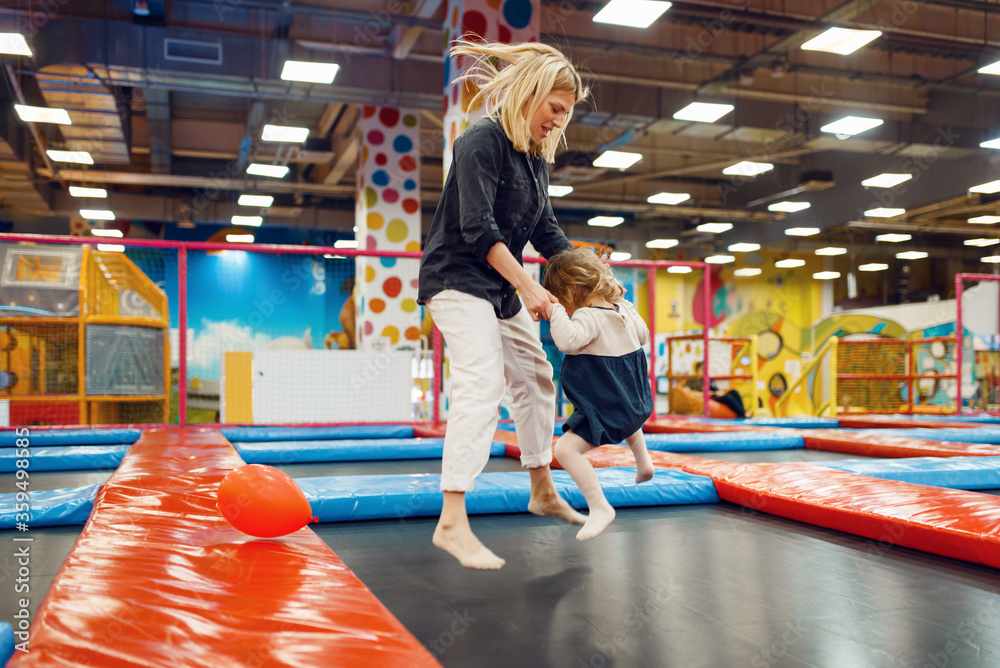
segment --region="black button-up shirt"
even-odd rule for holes
[[[572,247],[557,223],[548,198],[548,171],[544,159],[517,151],[498,122],[485,118],[471,125],[454,143],[453,160],[423,251],[419,274],[418,303],[423,304],[442,290],[454,289],[492,302],[498,318],[507,319],[517,314],[521,307],[516,291],[486,260],[487,253],[498,242],[504,242],[520,264],[524,247],[529,242],[546,258]]]

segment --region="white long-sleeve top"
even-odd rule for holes
[[[558,348],[566,354],[584,354],[616,357],[628,354],[644,346],[649,340],[649,329],[630,301],[623,300],[617,303],[618,310],[599,307],[585,307],[576,310],[571,319],[562,304],[553,304],[550,325],[551,335]]]

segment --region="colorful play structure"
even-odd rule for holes
[[[168,421],[168,397],[170,392],[169,309],[165,294],[122,252],[103,252],[88,246],[2,244],[0,250],[0,400],[9,403],[9,425],[94,425],[164,423]]]

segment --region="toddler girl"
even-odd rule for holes
[[[615,511],[604,496],[593,468],[583,454],[593,447],[627,441],[637,463],[636,483],[652,479],[654,468],[646,448],[641,428],[653,410],[646,355],[642,346],[649,340],[648,328],[631,303],[624,299],[624,289],[614,277],[610,267],[601,261],[591,249],[586,247],[560,253],[548,259],[543,284],[560,302],[552,307],[550,322],[551,334],[558,348],[565,353],[561,374],[562,387],[575,408],[563,427],[564,433],[555,446],[558,461],[577,483],[586,498],[590,511],[588,519],[577,535],[578,541],[595,537],[614,519]]]

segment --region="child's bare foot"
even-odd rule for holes
[[[589,515],[584,525],[577,534],[576,538],[581,541],[590,539],[598,535],[612,522],[615,517],[615,511],[612,506],[608,505],[591,508]]]
[[[433,535],[432,541],[435,546],[451,554],[465,567],[475,569],[499,569],[505,564],[505,560],[496,555],[482,544],[467,525],[463,527],[459,525],[446,528],[439,523]]]
[[[571,524],[583,525],[587,520],[585,516],[575,510],[563,499],[558,494],[550,493],[537,493],[532,495],[528,505],[528,511],[533,514],[541,516],[550,516],[558,518]]]
[[[636,484],[651,480],[654,476],[655,468],[651,462],[651,460],[644,465],[637,464],[637,472],[635,480]]]

